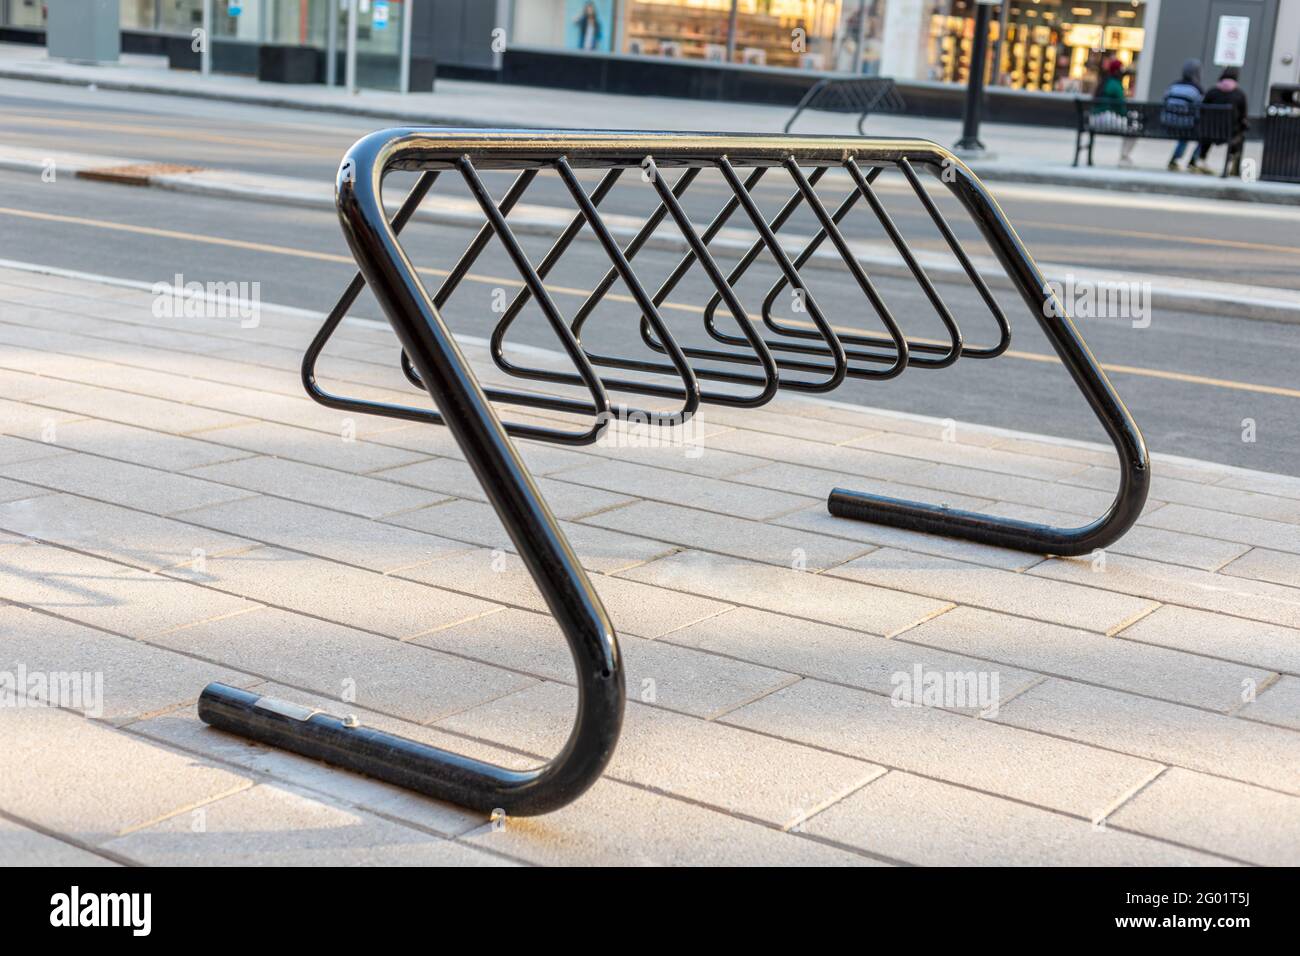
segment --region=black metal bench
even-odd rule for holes
[[[1173,140],[1208,141],[1214,143],[1229,143],[1235,135],[1232,106],[1225,104],[1200,104],[1184,109],[1160,102],[1126,102],[1122,106],[1092,99],[1076,98],[1076,141],[1073,165],[1078,167],[1080,154],[1086,150],[1088,166],[1093,166],[1093,148],[1096,135]]]
[[[354,721],[217,683],[207,686],[199,701],[199,716],[210,725],[478,810],[523,815],[551,812],[576,798],[602,774],[619,736],[625,699],[624,676],[615,632],[602,603],[511,440],[511,435],[574,445],[590,444],[616,422],[684,423],[705,404],[758,408],[782,390],[829,393],[849,378],[886,380],[907,372],[943,369],[962,359],[993,360],[1011,344],[1009,321],[931,193],[946,189],[987,241],[1029,316],[1033,317],[1117,449],[1119,490],[1107,513],[1077,528],[1056,527],[845,489],[831,490],[827,506],[834,516],[1040,553],[1076,556],[1104,548],[1125,533],[1143,509],[1150,481],[1147,451],[1139,430],[1058,299],[990,195],[965,165],[941,146],[910,140],[699,134],[396,129],[373,133],[352,147],[337,173],[337,202],[343,229],[359,270],[306,352],[301,373],[309,395],[330,408],[448,426],[567,640],[575,666],[579,705],[573,728],[559,755],[529,772],[507,769],[364,726]],[[402,345],[401,368],[433,405],[397,405],[328,393],[316,380],[316,359],[363,289],[369,286]],[[446,305],[494,238],[522,280],[514,299],[496,321],[490,352],[499,372],[547,387],[483,388],[442,317]],[[430,295],[397,236],[442,175],[462,181],[484,216],[482,225]],[[973,344],[884,206],[874,184],[886,173],[920,206],[989,314],[981,344]],[[843,232],[854,211],[890,241],[945,329],[940,339],[907,336]],[[556,176],[577,211],[535,266],[507,219],[542,172]],[[659,358],[597,352],[581,341],[584,325],[620,279],[641,343]],[[504,354],[506,331],[528,302],[540,310],[572,364],[572,371],[519,365]],[[697,333],[706,346],[680,343],[663,315],[685,275],[698,266],[713,290]],[[597,209],[621,180],[656,204],[644,224],[621,243]],[[688,250],[653,292],[636,272],[632,261],[659,232],[672,228]],[[581,232],[588,230],[603,254],[590,290],[547,280]],[[813,290],[836,278],[858,293],[876,330],[842,331],[848,315],[825,315]],[[756,237],[734,264],[724,269],[709,247],[739,210]],[[492,403],[586,416],[583,428],[498,419]],[[382,182],[394,170],[421,174],[391,223],[381,200]],[[742,281],[760,257],[771,274],[759,316],[742,305]],[[710,203],[709,218],[692,217],[684,208],[690,188],[706,171],[725,185],[720,208],[703,189],[689,197]],[[801,207],[811,212],[817,231],[787,249],[777,235]],[[513,170],[517,176],[500,201],[492,198],[479,170]],[[757,186],[778,182],[789,196],[770,216],[759,209]],[[774,305],[783,292],[800,300],[807,321],[777,317]],[[833,170],[847,194],[829,209],[817,185]],[[648,397],[661,406],[644,410],[610,400],[610,391]],[[579,296],[583,302],[567,319],[555,301],[558,295]],[[577,170],[598,170],[601,176],[589,193]],[[717,324],[719,307],[734,320],[735,333]]]
[[[865,135],[863,127],[866,117],[873,112],[903,112],[905,105],[892,77],[830,77],[819,80],[807,91],[782,131],[788,134],[796,119],[806,110],[814,110],[858,114],[857,128],[859,135]]]

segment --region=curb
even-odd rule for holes
[[[1044,276],[1069,288],[1091,287],[1099,293],[1124,292],[1139,283],[1150,308],[1300,325],[1300,295],[1280,288],[1276,297],[1259,296],[1260,287],[1162,276],[1080,269],[1064,264],[1039,263]],[[206,197],[247,201],[335,212],[332,188],[326,183],[207,170],[194,172],[148,172],[148,165],[131,160],[55,153],[56,163],[77,178],[120,183]],[[554,238],[568,225],[574,213],[555,207],[521,203],[512,214],[511,225],[516,233]],[[472,201],[427,200],[414,217],[425,222],[475,229],[482,225],[482,218]],[[857,259],[876,275],[911,279],[913,274],[886,243],[853,243]],[[917,259],[930,277],[940,283],[969,283],[963,268],[947,255],[918,250]],[[1015,290],[1015,286],[992,257],[972,255],[971,260],[992,289]],[[673,230],[663,226],[653,234],[645,246],[680,254],[690,251],[687,242]],[[754,240],[741,230],[725,227],[713,242],[714,247],[742,255]],[[609,213],[604,219],[611,233],[619,239],[631,239],[641,224],[638,218]],[[0,155],[0,169],[41,174],[44,160]],[[820,248],[807,263],[813,268],[836,269],[843,267],[837,252]],[[784,234],[792,245],[801,245],[811,237]],[[585,229],[579,237],[594,240]]]
[[[967,164],[981,179],[991,182],[1011,182],[1019,184],[1053,185],[1121,192],[1172,195],[1181,197],[1282,205],[1300,205],[1300,187],[1286,184],[1258,182],[1247,184],[1239,180],[1213,179],[1173,173],[1138,172],[1102,167],[1079,167],[1079,172],[1067,173],[1045,171],[1037,167],[994,162]]]
[[[1092,167],[1098,172],[1056,172],[1033,166],[992,162],[968,164],[976,174],[987,181],[1061,186],[1124,192],[1139,192],[1245,202],[1300,205],[1300,187],[1270,183],[1245,184],[1238,181],[1209,181],[1189,178],[1185,183],[1160,179],[1165,174],[1133,172]],[[215,100],[247,105],[364,117],[409,124],[471,128],[490,128],[501,125],[478,117],[440,116],[413,109],[403,110],[343,102],[318,103],[279,96],[250,95],[227,89],[188,89],[178,86],[108,78],[87,79],[54,74],[0,68],[0,78],[85,87],[92,85],[105,90]],[[538,128],[526,123],[507,123],[512,128]]]

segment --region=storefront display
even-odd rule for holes
[[[742,63],[821,70],[833,69],[845,18],[842,0],[737,0],[733,60]],[[723,61],[727,59],[732,0],[629,0],[624,5],[623,53]],[[847,1],[856,10],[856,0]]]
[[[1117,58],[1131,74],[1147,38],[1143,24],[1146,4],[1135,0],[1020,0],[999,6],[990,24],[991,56],[985,82],[1023,90],[1091,93],[1104,63]],[[936,3],[930,17],[929,80],[963,84],[967,81],[974,20],[974,0],[949,0]]]
[[[510,46],[742,64],[808,70],[890,75],[901,81],[922,80],[965,85],[969,71],[976,0],[517,0],[509,6],[508,42]],[[1155,35],[1145,0],[1012,0],[994,7],[989,29],[990,50],[985,81],[989,87],[1091,94],[1105,64],[1117,58],[1125,67],[1124,83],[1132,90],[1137,65]],[[216,38],[324,46],[331,10],[344,10],[340,0],[213,0],[213,33]],[[202,0],[121,0],[123,29],[187,35],[202,23]],[[361,49],[371,42],[389,49],[393,30],[384,31],[389,16],[372,17],[370,7],[401,13],[401,0],[359,0]],[[0,25],[40,29],[44,19],[43,0],[0,0]]]

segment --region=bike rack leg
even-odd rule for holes
[[[621,727],[625,696],[623,670],[614,632],[600,600],[453,339],[397,241],[379,198],[384,166],[384,136],[371,136],[354,145],[338,172],[337,201],[344,232],[360,269],[487,495],[567,639],[577,672],[578,705],[574,726],[561,752],[542,768],[515,771],[355,724],[351,721],[217,683],[209,684],[199,699],[199,716],[212,726],[484,812],[500,809],[516,816],[550,812],[574,800],[598,778],[611,757]]]
[[[827,502],[831,515],[1019,550],[1063,556],[1078,556],[1106,546],[1121,537],[1141,514],[1149,489],[1151,464],[1142,434],[1065,310],[994,201],[964,165],[957,164],[955,181],[949,187],[971,214],[1077,386],[1112,441],[1119,458],[1120,484],[1115,500],[1104,516],[1076,529],[1056,527],[842,489],[833,490]],[[932,173],[941,174],[930,162]]]

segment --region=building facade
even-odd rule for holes
[[[507,28],[511,44],[531,48],[795,68],[812,72],[832,71],[887,75],[904,82],[964,85],[968,79],[975,20],[974,0],[512,0]],[[1090,95],[1105,64],[1118,58],[1124,65],[1131,95],[1157,98],[1189,57],[1202,60],[1206,82],[1211,82],[1224,65],[1238,65],[1251,103],[1262,103],[1271,84],[1300,82],[1300,0],[1015,0],[995,6],[991,17],[986,82],[991,88]],[[1244,33],[1240,50],[1226,50],[1219,35],[1225,22]]]
[[[901,83],[958,87],[968,80],[975,19],[975,0],[358,0],[359,50],[377,56],[397,50],[400,20],[416,5],[430,5],[428,40],[435,60],[446,68],[491,76],[515,50],[535,55],[525,82],[540,82],[537,56],[635,58],[654,62],[816,74],[842,72],[892,76]],[[1092,93],[1103,65],[1116,58],[1124,64],[1131,96],[1157,99],[1188,58],[1201,59],[1208,84],[1224,65],[1238,65],[1252,108],[1263,103],[1271,84],[1300,82],[1300,0],[1011,0],[993,7],[985,79],[990,89],[1081,95]],[[329,42],[331,12],[344,18],[348,0],[213,0],[215,38],[325,48]],[[122,28],[136,37],[187,35],[202,22],[202,0],[120,0]],[[40,30],[45,22],[45,0],[0,0],[0,25],[11,40],[15,32]],[[596,69],[590,61],[564,62],[557,76]]]

